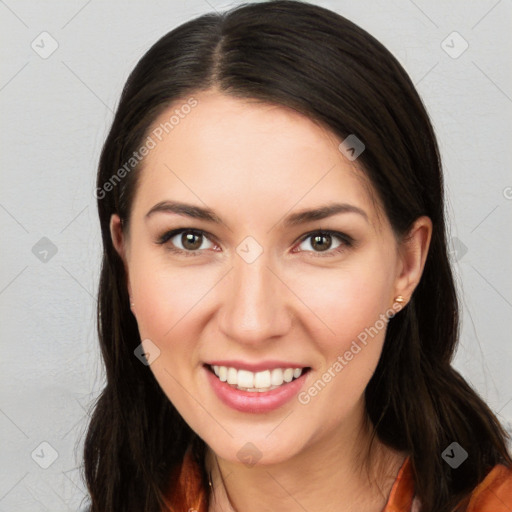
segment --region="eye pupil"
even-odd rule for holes
[[[312,237],[312,246],[320,250],[320,251],[324,251],[329,249],[331,238],[331,236],[327,234],[322,234]],[[328,239],[328,240],[327,244],[323,243],[325,244],[320,243],[318,244],[316,243],[323,239]]]
[[[193,250],[199,248],[201,245],[201,235],[195,234],[197,233],[188,232],[184,232],[182,235],[182,240],[183,246],[187,249]],[[193,240],[195,236],[196,240],[196,242],[194,245]],[[189,241],[192,245],[191,246],[186,244],[189,244]]]

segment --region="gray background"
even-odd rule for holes
[[[93,194],[96,164],[124,82],[141,55],[164,33],[199,14],[241,3],[213,1],[121,1],[73,0],[50,2],[0,0],[1,46],[0,104],[2,125],[1,142],[0,222],[2,231],[0,274],[1,341],[3,350],[1,361],[0,430],[2,463],[0,467],[0,511],[66,511],[79,509],[85,490],[79,474],[82,444],[90,404],[102,387],[103,377],[95,331],[96,294],[100,257],[100,236]],[[512,428],[512,349],[510,341],[512,290],[510,227],[512,219],[511,127],[512,94],[510,58],[512,6],[510,0],[454,1],[399,0],[383,2],[330,1],[314,2],[337,11],[370,32],[395,54],[415,82],[435,125],[444,164],[454,266],[462,301],[461,344],[454,364],[488,402],[508,428]],[[59,47],[49,56],[53,44]]]

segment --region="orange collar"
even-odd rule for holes
[[[416,512],[419,508],[419,500],[414,497],[414,482],[410,460],[410,456],[407,456],[403,461],[389,495],[387,503],[382,512]]]
[[[186,452],[182,464],[177,466],[171,475],[169,488],[166,494],[166,507],[165,512],[180,512],[185,511],[208,512],[207,501],[207,492],[202,483],[202,472],[189,447]],[[467,512],[479,512],[485,510],[491,510],[495,512],[510,512],[512,508],[512,470],[499,463],[490,471],[486,477],[474,490],[468,505]],[[410,456],[406,456],[399,470],[390,492],[387,503],[382,512],[419,512],[420,502],[414,494],[414,484]]]

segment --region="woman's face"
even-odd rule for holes
[[[364,409],[364,390],[377,365],[385,337],[386,321],[393,313],[394,296],[401,294],[408,299],[420,277],[429,240],[428,221],[410,243],[411,250],[398,246],[385,216],[379,217],[360,173],[338,148],[341,140],[296,112],[279,106],[251,103],[210,91],[196,94],[197,106],[180,110],[185,101],[172,106],[153,123],[157,128],[179,110],[179,122],[158,137],[144,160],[127,231],[122,233],[117,215],[112,218],[111,228],[114,242],[124,260],[128,274],[128,286],[143,345],[151,363],[148,369],[188,424],[221,458],[234,461],[261,458],[261,463],[282,462],[324,440],[347,441],[359,429]],[[329,216],[299,214],[337,204],[345,204]],[[172,211],[175,203],[186,204],[191,215]],[[178,229],[194,231],[173,234]]]

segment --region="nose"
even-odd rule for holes
[[[290,329],[292,316],[289,302],[292,294],[278,274],[269,264],[269,260],[264,251],[253,263],[248,263],[236,255],[231,272],[226,277],[222,292],[221,312],[219,316],[220,331],[227,337],[239,343],[256,346],[279,338],[287,333]]]

